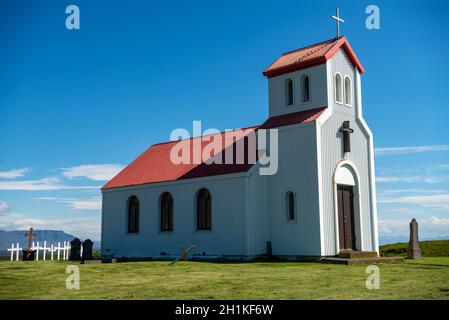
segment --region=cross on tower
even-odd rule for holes
[[[340,18],[339,13],[339,8],[336,8],[336,14],[335,16],[331,16],[332,19],[336,20],[337,24],[337,38],[341,37],[340,36],[340,22],[342,23],[346,22],[344,20]]]
[[[350,152],[350,134],[354,132],[355,131],[351,128],[350,127],[350,122],[348,121],[344,121],[342,125],[342,127],[340,127],[339,131],[343,133],[343,140],[344,152]]]
[[[31,228],[30,227],[29,232],[25,233],[24,236],[28,238],[28,251],[32,250],[31,249],[32,243],[32,238],[37,237],[37,234],[33,234],[33,228]]]

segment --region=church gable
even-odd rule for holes
[[[356,104],[356,69],[352,64],[345,50],[339,49],[332,58],[328,62],[329,73],[328,78],[329,76],[328,83],[330,88],[329,93],[329,105],[333,105],[333,111],[355,116]]]
[[[351,47],[345,36],[339,38],[335,38],[296,50],[285,53],[269,66],[263,73],[263,74],[269,78],[318,65],[325,63],[335,55],[340,48],[343,49],[349,58],[353,66],[357,68],[360,73],[364,73],[364,69]]]

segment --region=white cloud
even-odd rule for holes
[[[19,177],[23,177],[29,170],[29,168],[23,168],[21,169],[15,169],[7,171],[0,171],[0,178],[7,179],[14,179]]]
[[[10,210],[10,205],[6,202],[4,201],[0,201],[0,213],[6,212]]]
[[[429,145],[427,146],[420,146],[398,147],[394,147],[376,148],[374,153],[378,156],[387,155],[399,155],[415,153],[430,152],[445,151],[449,151],[449,145]]]
[[[381,192],[388,194],[392,194],[409,193],[407,194],[414,193],[424,194],[427,193],[444,193],[445,191],[446,190],[430,189],[426,189],[413,188],[409,189],[396,189],[384,190]]]
[[[441,211],[445,212],[449,212],[449,193],[445,193],[447,194],[429,195],[410,196],[406,196],[387,198],[382,198],[378,199],[378,203],[385,203],[383,204],[393,203],[408,204],[416,206],[417,205],[427,208],[435,209]]]
[[[26,230],[32,227],[36,230],[60,230],[73,235],[82,239],[89,238],[93,240],[99,240],[100,238],[101,230],[100,215],[94,215],[87,217],[59,218],[43,219],[26,216],[20,213],[14,212],[8,212],[5,214],[0,215],[0,229],[5,230]]]
[[[123,169],[123,166],[119,164],[99,164],[95,165],[83,165],[67,168],[62,168],[62,175],[65,177],[70,179],[79,177],[83,177],[91,180],[98,181],[105,181],[109,180],[113,177],[119,172]]]
[[[92,214],[86,217],[76,215],[76,216],[68,218],[64,217],[50,218],[40,218],[44,216],[42,215],[39,217],[29,216],[19,212],[14,212],[9,204],[3,201],[0,201],[0,206],[3,205],[3,211],[0,211],[0,230],[28,230],[31,226],[36,230],[60,230],[73,235],[82,239],[89,238],[93,240],[99,240],[101,232],[101,214]]]
[[[56,177],[49,177],[35,180],[13,181],[0,181],[0,190],[10,190],[33,191],[54,190],[75,189],[94,189],[101,188],[98,186],[69,186],[61,183],[60,179]]]
[[[409,214],[417,215],[422,213],[422,209],[418,208],[405,208],[401,207],[399,208],[388,208],[388,210],[387,211],[392,213]]]
[[[420,183],[433,184],[445,182],[449,181],[449,177],[440,175],[438,176],[433,176],[411,175],[407,175],[397,176],[391,175],[393,176],[377,176],[376,178],[376,182],[381,183]]]
[[[449,217],[438,217],[432,216],[428,218],[418,219],[417,220],[419,227],[419,235],[422,237],[430,237],[449,236]],[[380,234],[384,236],[408,236],[409,232],[409,224],[411,220],[405,219],[383,219],[378,221],[378,229]]]
[[[76,210],[100,210],[102,202],[101,203],[101,198],[97,197],[89,199],[64,198],[52,197],[39,197],[34,199],[39,200],[47,200],[54,201],[67,204],[69,208]]]

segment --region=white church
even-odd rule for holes
[[[249,128],[255,131],[263,129],[278,129],[278,160],[276,173],[271,175],[260,174],[261,162],[231,164],[205,163],[172,163],[170,154],[178,140],[153,145],[107,183],[102,189],[102,254],[114,257],[156,257],[178,255],[181,247],[195,246],[189,254],[207,258],[249,259],[269,255],[291,259],[331,257],[348,250],[378,252],[378,238],[373,143],[373,136],[362,115],[361,75],[364,69],[351,47],[347,39],[343,36],[284,53],[263,72],[268,81],[269,99],[269,118],[263,124]],[[204,145],[203,137],[194,137],[189,142]],[[233,147],[235,141],[223,144],[223,149]]]

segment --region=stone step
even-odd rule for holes
[[[377,253],[376,252],[364,251],[343,250],[342,249],[337,257],[346,259],[361,258],[374,258],[378,257]]]
[[[326,263],[340,264],[349,265],[368,264],[372,264],[393,263],[399,263],[403,262],[404,258],[400,257],[378,257],[356,258],[346,258],[334,257],[330,257],[328,258],[324,258],[320,261]]]

